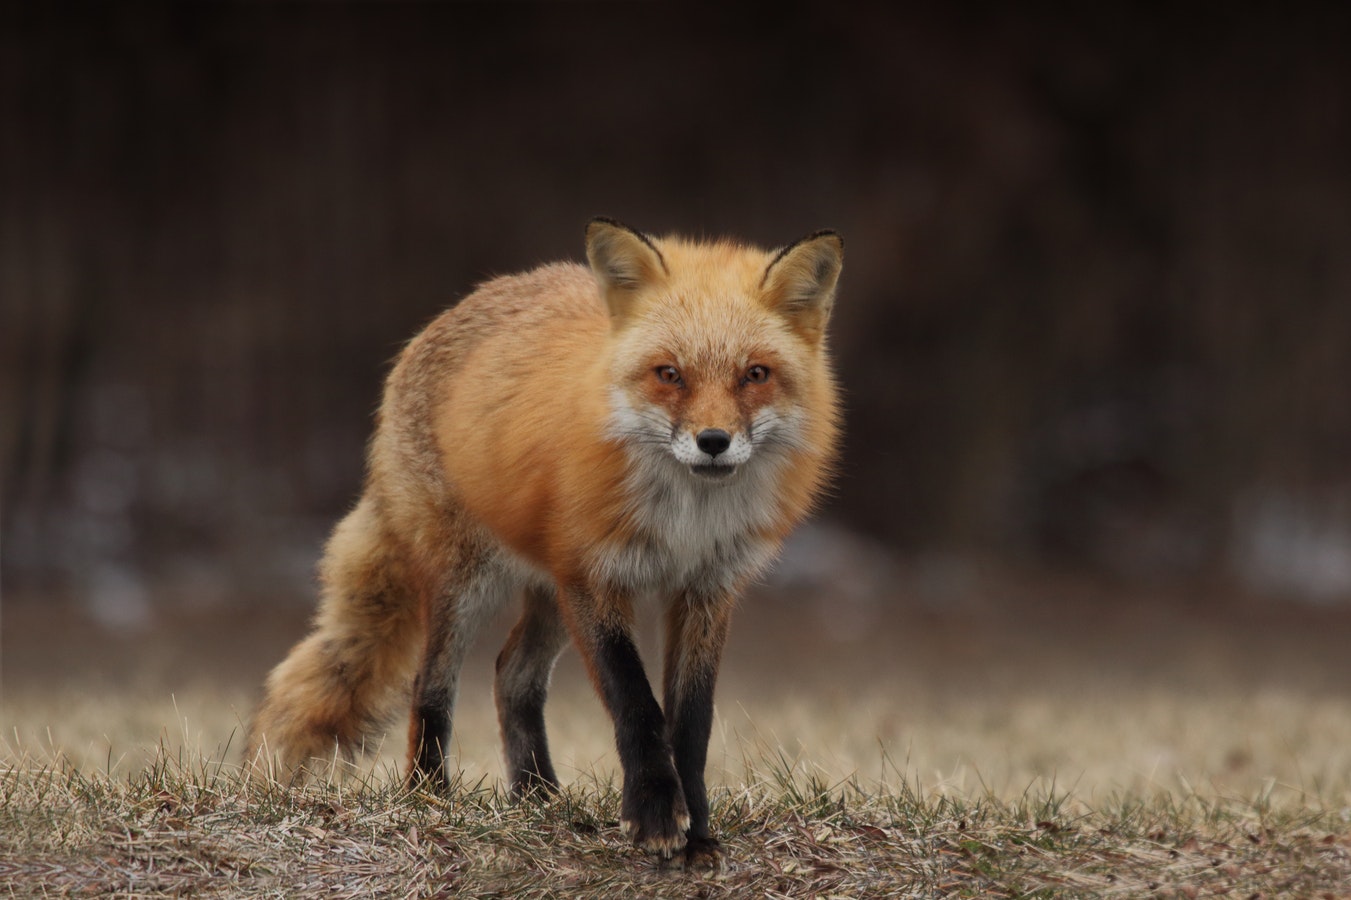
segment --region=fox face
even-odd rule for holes
[[[794,443],[793,412],[794,402],[781,358],[767,350],[743,351],[725,341],[714,341],[712,347],[690,348],[688,337],[684,342],[671,341],[639,356],[641,360],[629,370],[610,400],[615,431],[624,442],[659,458],[664,457],[697,479],[715,484],[728,482],[744,466],[776,445]]]
[[[688,374],[678,365],[662,365],[653,370],[659,387],[649,393],[651,407],[664,409],[672,422],[670,450],[677,461],[688,466],[693,474],[709,480],[720,480],[734,474],[738,465],[745,463],[751,458],[757,434],[763,441],[769,422],[773,421],[772,410],[768,409],[770,369],[761,363],[738,365],[734,362],[722,371],[706,372],[696,370]]]
[[[774,254],[728,244],[704,245],[655,240],[615,223],[598,219],[588,232],[588,255],[611,314],[612,348],[610,379],[611,434],[638,458],[707,485],[733,484],[744,469],[771,468],[787,451],[807,443],[808,386],[822,382],[825,363],[822,339],[840,269],[842,244],[834,233],[817,233]]]

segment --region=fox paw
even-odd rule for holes
[[[662,860],[669,860],[687,844],[686,832],[690,824],[690,818],[679,779],[673,770],[660,773],[649,773],[631,786],[627,784],[624,791],[620,824],[623,832],[631,837],[637,847],[657,854]]]
[[[719,841],[711,837],[701,837],[690,835],[687,839],[684,855],[684,868],[689,869],[703,869],[717,871],[724,871],[726,867],[726,861]]]

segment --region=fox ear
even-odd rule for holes
[[[586,247],[588,260],[598,282],[612,317],[621,319],[628,311],[634,296],[639,288],[669,273],[663,256],[648,236],[613,219],[598,217],[589,222],[586,233]]]
[[[843,254],[843,240],[835,231],[823,230],[814,233],[780,250],[765,270],[761,285],[767,303],[789,319],[798,330],[816,339],[823,333],[833,307],[837,282],[842,268]]]

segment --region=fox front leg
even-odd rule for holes
[[[606,597],[603,601],[587,591],[573,589],[562,599],[568,608],[567,620],[594,684],[614,722],[617,749],[624,777],[620,825],[638,846],[668,859],[685,846],[690,820],[685,794],[675,767],[664,716],[654,696],[632,636],[632,608],[627,597]]]
[[[667,610],[665,632],[664,690],[668,734],[690,817],[685,855],[687,865],[720,867],[722,863],[721,846],[709,830],[709,808],[704,776],[713,716],[714,690],[722,651],[728,631],[732,601],[730,597],[706,598],[685,592],[675,598]]]

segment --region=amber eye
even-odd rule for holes
[[[755,384],[762,384],[768,381],[770,376],[769,369],[761,365],[754,365],[748,369],[745,378],[746,383]]]
[[[677,385],[682,383],[680,372],[673,366],[661,366],[656,368],[655,372],[659,381],[665,384]]]

